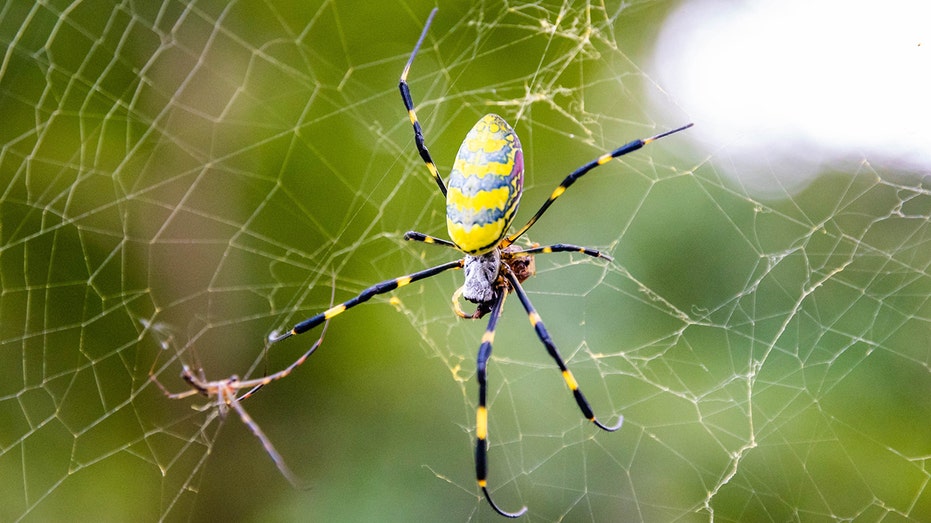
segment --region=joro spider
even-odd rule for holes
[[[260,378],[244,380],[235,375],[225,379],[213,381],[207,379],[202,369],[195,371],[186,364],[182,365],[181,378],[189,385],[190,389],[180,392],[174,393],[169,390],[156,378],[154,371],[155,361],[149,377],[169,399],[184,399],[198,394],[214,401],[221,417],[224,419],[229,409],[236,411],[242,421],[259,440],[282,474],[295,488],[303,488],[299,479],[291,470],[269,439],[240,403],[260,389],[272,382],[286,377],[306,360],[323,342],[324,331],[314,344],[300,357],[283,370]],[[194,409],[205,410],[210,407],[210,403]],[[248,391],[240,395],[238,391],[247,390]]]
[[[437,11],[434,7],[400,77],[399,90],[413,128],[417,150],[446,201],[447,225],[450,241],[413,231],[405,234],[404,239],[452,248],[464,254],[463,258],[376,284],[362,291],[359,295],[296,324],[284,334],[269,337],[272,344],[303,333],[376,296],[453,269],[464,269],[464,285],[453,294],[454,311],[461,317],[476,319],[491,314],[477,354],[477,376],[479,396],[476,418],[475,462],[477,483],[489,504],[498,514],[511,518],[519,517],[528,510],[526,506],[515,512],[504,511],[492,499],[487,486],[488,427],[486,398],[487,388],[486,368],[492,349],[496,326],[506,297],[512,292],[517,295],[538,337],[558,367],[584,417],[603,430],[611,432],[621,428],[623,415],[611,426],[598,420],[520,283],[534,274],[533,254],[575,252],[611,261],[611,257],[597,250],[569,244],[558,244],[522,249],[514,244],[576,180],[595,168],[661,138],[691,127],[692,123],[648,138],[633,141],[598,157],[568,175],[523,227],[508,236],[508,231],[522,195],[524,161],[520,142],[515,132],[503,118],[494,114],[484,115],[467,134],[457,154],[448,181],[444,182],[425,144],[422,128],[417,118],[407,79],[412,64]],[[460,296],[477,305],[473,314],[464,313],[459,304]]]

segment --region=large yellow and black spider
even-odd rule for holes
[[[622,415],[614,425],[604,425],[596,417],[520,283],[534,274],[533,255],[542,253],[573,252],[610,260],[610,256],[596,250],[569,244],[558,244],[522,249],[513,243],[531,228],[557,198],[578,179],[593,169],[658,139],[689,128],[691,124],[644,139],[636,140],[604,154],[568,175],[523,227],[508,236],[508,231],[522,195],[524,162],[520,141],[511,127],[498,115],[490,114],[483,116],[468,133],[456,156],[451,174],[445,184],[428,151],[407,82],[408,73],[436,12],[436,7],[431,13],[400,77],[399,89],[413,127],[416,146],[431,175],[446,199],[446,216],[450,241],[415,232],[406,233],[404,239],[449,247],[464,253],[463,258],[373,285],[351,299],[298,323],[282,335],[270,337],[273,343],[303,333],[376,296],[453,269],[465,269],[464,285],[452,296],[456,313],[462,317],[477,318],[491,314],[476,357],[479,394],[476,418],[475,468],[478,485],[491,507],[505,517],[518,517],[526,512],[526,506],[514,513],[504,511],[493,502],[487,487],[487,466],[488,430],[486,396],[486,366],[490,356],[496,327],[506,296],[512,292],[516,294],[527,314],[537,336],[555,362],[584,416],[602,430],[611,431],[619,429],[623,421]],[[458,304],[460,296],[478,305],[474,314],[465,314]]]

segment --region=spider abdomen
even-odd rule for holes
[[[506,121],[498,115],[488,114],[481,118],[468,133],[458,152],[448,181],[447,202],[447,223],[450,239],[464,252],[471,255],[484,254],[494,249],[505,236],[516,212],[522,192],[524,164],[520,141],[514,131]]]

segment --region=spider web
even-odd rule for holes
[[[443,201],[417,155],[395,83],[432,4],[419,2],[351,8],[334,3],[12,2],[0,7],[0,177],[0,520],[55,520],[102,516],[112,520],[256,519],[383,520],[492,519],[473,479],[474,359],[485,324],[456,319],[448,301],[462,274],[448,273],[378,298],[334,320],[323,346],[303,367],[242,403],[309,489],[293,489],[234,412],[223,419],[204,397],[169,400],[149,377],[178,392],[182,363],[202,370],[209,379],[261,376],[287,366],[315,341],[310,333],[266,350],[266,337],[374,283],[454,259],[452,250],[402,241],[407,229],[445,237]],[[774,168],[765,154],[753,165],[732,161],[727,143],[705,148],[684,136],[702,132],[698,126],[605,166],[569,190],[527,235],[537,243],[569,242],[604,249],[617,259],[612,264],[575,255],[541,255],[526,289],[600,418],[626,418],[619,433],[601,433],[584,421],[514,298],[505,307],[490,366],[490,488],[504,509],[529,506],[529,520],[919,520],[931,517],[929,488],[931,364],[931,198],[928,179],[862,155],[792,191],[762,197],[729,176],[733,169],[765,174]],[[644,67],[651,40],[673,4],[649,1],[587,4],[470,2],[442,7],[410,74],[411,87],[432,153],[444,174],[466,130],[485,112],[501,113],[521,135],[527,163],[526,190],[517,222],[528,217],[568,172],[614,146],[688,122],[689,116]]]

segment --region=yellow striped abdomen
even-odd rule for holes
[[[494,249],[507,232],[509,226],[516,212],[522,192],[524,163],[520,142],[512,128],[499,115],[489,114],[481,118],[468,133],[457,154],[448,184],[447,199],[447,222],[450,239],[463,251],[472,255],[484,254]]]

